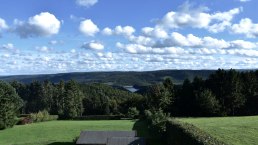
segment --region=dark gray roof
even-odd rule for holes
[[[89,144],[107,144],[108,138],[115,137],[135,137],[136,135],[136,131],[82,131],[79,138],[76,143],[77,144],[82,144],[80,145]]]
[[[107,145],[145,145],[145,140],[143,138],[137,137],[111,137],[113,138],[108,138],[108,140]]]

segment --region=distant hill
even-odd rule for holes
[[[6,76],[0,76],[0,80],[11,81],[15,80],[20,81],[25,83],[29,83],[33,81],[34,80],[42,81],[47,79],[53,82],[58,82],[61,80],[67,81],[68,80],[73,79],[79,82],[88,83],[96,82],[101,83],[105,83],[111,85],[121,86],[128,85],[143,86],[161,82],[166,78],[168,77],[172,79],[174,84],[180,84],[187,78],[191,80],[196,76],[200,76],[201,77],[206,78],[215,70],[160,70],[160,71],[132,72],[88,72],[66,73],[55,74],[37,75],[28,75]]]

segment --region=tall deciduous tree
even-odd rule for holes
[[[199,111],[198,110],[199,116],[213,116],[217,115],[217,114],[220,109],[219,102],[216,98],[211,91],[206,89],[206,90],[201,91],[196,97],[196,99]]]
[[[0,81],[0,129],[4,129],[8,127],[12,127],[15,123],[15,118],[19,109],[21,108],[23,103],[22,102],[21,98],[18,95],[13,87],[9,84],[2,81]]]
[[[78,84],[75,81],[71,80],[65,85],[64,104],[64,117],[67,118],[73,118],[79,116],[81,116],[83,112],[83,106],[82,102],[83,98],[83,94],[80,89]]]

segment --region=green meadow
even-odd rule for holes
[[[20,125],[4,130],[0,130],[0,145],[71,145],[74,138],[78,137],[82,130],[132,130],[134,126],[135,122],[130,120],[114,120],[110,121],[104,120],[106,121],[53,121],[24,125]]]
[[[193,124],[194,125],[220,140],[230,145],[257,145],[258,143],[258,116],[251,116],[249,117],[225,117],[205,118],[184,118],[178,119],[181,121]]]

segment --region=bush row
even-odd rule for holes
[[[177,145],[225,145],[227,144],[223,142],[205,132],[191,124],[181,122],[174,119],[172,121],[172,119],[167,122],[167,126],[166,137],[168,145],[172,145],[170,144]]]
[[[75,120],[120,120],[125,116],[119,115],[89,115],[87,116],[80,116],[73,119]]]
[[[24,114],[21,116],[20,122],[19,120],[18,124],[21,125],[33,123],[47,121],[56,120],[58,119],[58,115],[50,115],[47,111],[43,110],[45,111],[39,111],[38,113]]]

